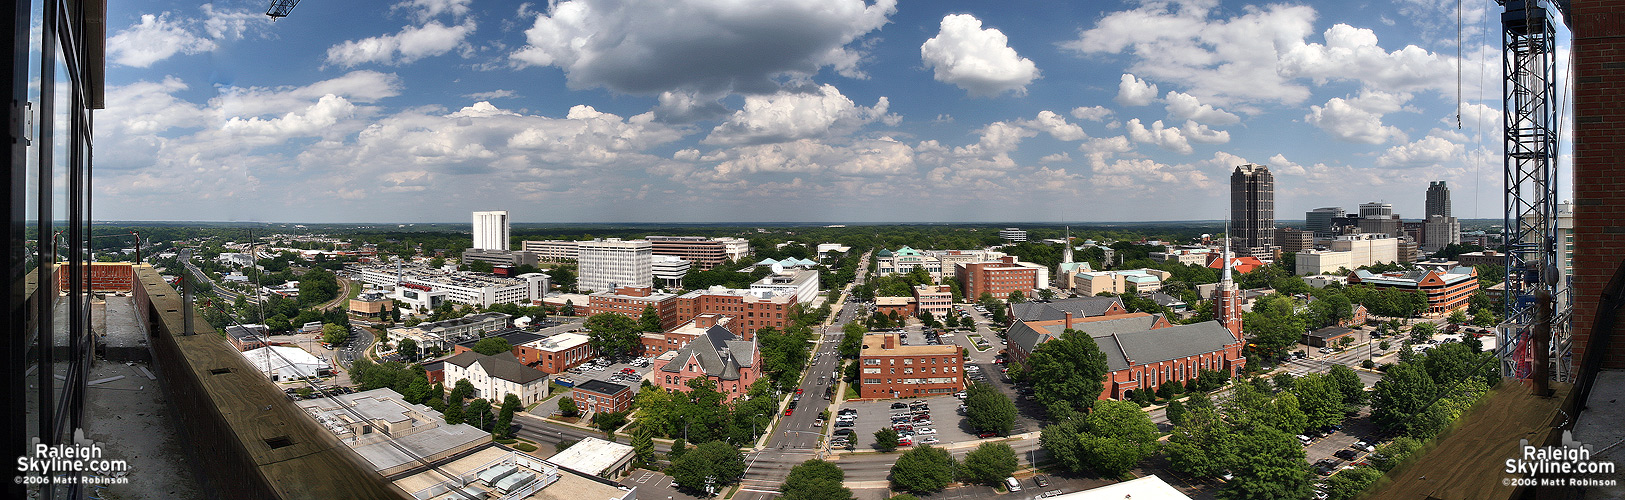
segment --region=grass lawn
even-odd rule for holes
[[[349,280],[349,288],[350,292],[348,298],[351,299],[356,299],[361,292],[363,287],[363,283],[358,281]]]

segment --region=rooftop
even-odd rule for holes
[[[864,334],[861,356],[931,355],[959,354],[961,348],[954,344],[931,345],[924,344],[914,345],[901,345],[901,337],[896,333]],[[895,342],[892,348],[888,349],[883,346],[885,337],[893,337]]]
[[[599,475],[634,453],[633,447],[593,437],[587,437],[546,460],[561,467],[586,474]]]
[[[576,333],[571,333],[565,332],[542,338],[521,344],[512,344],[511,340],[509,345],[523,345],[528,347],[546,351],[559,351],[571,349],[588,343],[590,339],[587,335]]]
[[[595,379],[591,379],[577,385],[575,388],[579,390],[609,395],[614,395],[631,389],[627,386]]]

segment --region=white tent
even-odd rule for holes
[[[270,346],[250,350],[242,353],[249,363],[275,381],[288,380],[306,376],[316,376],[332,369],[331,365],[325,360],[296,347],[282,346]]]

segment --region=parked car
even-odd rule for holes
[[[1042,488],[1049,486],[1049,482],[1045,475],[1034,475],[1033,479],[1036,485]]]
[[[890,406],[891,409],[907,409],[909,404],[901,402],[893,402]]]
[[[1343,449],[1345,450],[1340,450],[1334,453],[1335,457],[1345,460],[1353,460],[1357,456],[1357,452],[1353,450],[1347,449]]]
[[[791,407],[786,409],[784,413],[785,416],[791,416],[795,408]]]
[[[1351,448],[1356,450],[1368,452],[1374,452],[1375,447],[1364,441],[1360,441],[1351,446]]]

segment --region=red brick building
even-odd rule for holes
[[[751,386],[761,375],[761,360],[757,342],[740,339],[724,326],[716,325],[706,329],[705,334],[696,338],[674,351],[663,354],[655,359],[650,375],[653,383],[670,391],[689,391],[688,381],[699,378],[710,379],[729,402],[745,395]]]
[[[628,386],[592,379],[576,385],[571,392],[572,398],[579,411],[585,412],[602,413],[625,412],[630,411],[633,403],[633,392]]]
[[[864,335],[862,349],[859,357],[860,369],[860,397],[867,399],[878,399],[904,397],[920,397],[949,394],[959,391],[964,387],[961,348],[955,345],[902,345],[897,333]]]
[[[883,297],[874,297],[874,312],[877,314],[884,314],[888,315],[895,313],[901,318],[905,319],[917,315],[916,309],[917,303],[915,298],[911,297]]]
[[[688,321],[702,314],[717,314],[733,317],[734,321],[728,327],[730,331],[735,331],[744,340],[752,340],[757,330],[767,327],[782,330],[788,326],[797,306],[796,297],[792,294],[759,295],[748,290],[714,287],[709,289],[690,292],[677,297],[675,305],[677,324]]]
[[[1030,296],[1042,285],[1040,274],[1043,268],[1034,265],[1017,262],[1013,256],[1005,256],[1000,261],[964,264],[955,267],[955,277],[960,283],[966,300],[975,300],[986,292],[997,298],[1004,298],[1014,291],[1020,291],[1023,295]]]
[[[716,326],[729,327],[734,320],[731,316],[707,313],[695,316],[692,320],[666,332],[646,333],[642,334],[643,356],[657,357],[665,353],[677,350],[685,346],[696,338],[703,335],[711,328]]]
[[[1625,102],[1618,97],[1625,94],[1625,18],[1618,0],[1575,0],[1568,15],[1573,34],[1574,92],[1573,176],[1584,181],[1574,184],[1574,250],[1572,256],[1572,323],[1575,327],[1573,354],[1577,364],[1587,356],[1597,317],[1603,290],[1620,266],[1619,255],[1625,255],[1625,234],[1619,221],[1625,218],[1625,143],[1619,139],[1625,135]],[[1600,354],[1603,369],[1625,369],[1625,321],[1614,321],[1608,352]]]
[[[1473,294],[1479,290],[1476,267],[1458,267],[1447,272],[1435,270],[1416,270],[1375,274],[1364,270],[1356,271],[1350,274],[1348,279],[1349,285],[1366,284],[1382,288],[1397,288],[1407,290],[1421,290],[1427,294],[1428,307],[1425,313],[1431,315],[1447,314],[1453,311],[1466,308]]]
[[[677,304],[678,295],[656,292],[650,287],[621,287],[612,292],[600,292],[589,295],[588,315],[595,315],[603,313],[615,313],[635,319],[639,319],[647,306],[653,306],[660,318],[660,328],[670,328],[680,324],[685,320],[679,318]]]
[[[1005,332],[1008,340],[1007,355],[1012,362],[1023,363],[1039,345],[1060,336],[1067,326],[1094,335],[1107,335],[1165,328],[1173,325],[1163,316],[1140,312],[1115,314],[1107,316],[1075,317],[1068,311],[1062,319],[1037,319],[1016,322]]]
[[[579,365],[596,357],[589,343],[589,336],[577,333],[560,333],[552,336],[514,345],[512,351],[516,359],[521,363],[549,374],[557,374]]]
[[[651,243],[653,255],[675,256],[691,262],[701,270],[708,270],[728,260],[724,243],[710,238],[690,236],[648,236],[644,238]]]
[[[95,262],[89,264],[85,271],[88,276],[89,290],[93,292],[128,292],[134,288],[133,264],[128,262]],[[59,289],[64,291],[69,289],[67,265],[63,264],[56,271]]]

